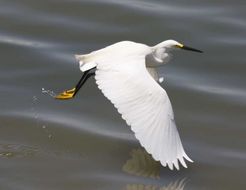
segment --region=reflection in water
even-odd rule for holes
[[[124,164],[123,168],[122,168],[124,172],[135,175],[145,177],[155,178],[159,178],[160,176],[160,167],[161,167],[160,163],[156,161],[152,158],[150,154],[148,154],[144,149],[140,149],[140,148],[138,149],[133,149],[130,154],[131,156],[131,158]]]
[[[136,184],[131,184],[126,186],[125,190],[183,190],[185,186],[185,179],[181,179],[183,180],[178,180],[173,183],[172,182],[166,186],[165,186],[160,187],[156,185],[152,185]]]
[[[130,184],[132,185],[127,185],[126,190],[156,190],[157,188],[158,187],[154,185],[150,185],[136,184]]]
[[[149,154],[143,149],[138,148],[140,149],[133,149],[130,154],[131,158],[127,160],[125,164],[123,166],[123,171],[129,174],[157,179],[160,179],[160,172],[161,164],[153,159],[150,154]],[[125,189],[128,190],[183,190],[185,186],[185,177],[184,179],[169,183],[167,186],[160,186],[149,184],[128,184]]]
[[[22,157],[32,156],[36,155],[38,151],[37,148],[24,145],[16,144],[7,144],[1,143],[0,146],[0,158],[5,158]]]
[[[175,181],[174,183],[170,183],[169,185],[161,187],[160,190],[183,190],[185,186],[186,182],[185,181],[185,177],[184,179]]]

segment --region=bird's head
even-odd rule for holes
[[[159,44],[156,45],[157,48],[162,48],[166,49],[166,51],[174,50],[176,49],[180,49],[192,51],[202,53],[202,51],[188,46],[184,45],[183,44],[178,42],[174,40],[170,40],[172,39],[164,41]]]

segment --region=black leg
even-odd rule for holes
[[[85,71],[79,81],[76,85],[75,88],[77,89],[80,84],[86,77],[89,72],[90,71]]]
[[[89,71],[85,71],[84,74],[76,86],[75,91],[73,95],[73,98],[81,88],[90,77],[95,75],[95,72],[89,72],[90,70]]]

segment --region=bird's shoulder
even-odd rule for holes
[[[121,41],[106,47],[105,49],[104,47],[104,51],[112,53],[114,52],[116,56],[117,55],[145,55],[150,53],[151,52],[151,48],[148,46],[144,44],[135,42],[133,41]]]
[[[139,61],[139,57],[145,58],[144,57],[149,54],[150,54],[152,50],[151,49],[150,47],[144,44],[139,43],[131,41],[121,41],[114,44],[107,46],[106,47],[96,51],[92,52],[89,54],[90,60],[94,60],[96,62],[100,62],[112,60],[124,61],[124,62],[130,59],[131,60],[138,59]]]
[[[132,41],[124,40],[126,41],[121,41],[113,44],[107,47],[118,47],[122,48],[135,47],[150,47],[144,44]]]

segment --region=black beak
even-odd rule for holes
[[[179,47],[182,49],[196,52],[203,53],[203,51],[189,47],[190,46],[181,46],[183,47]]]

